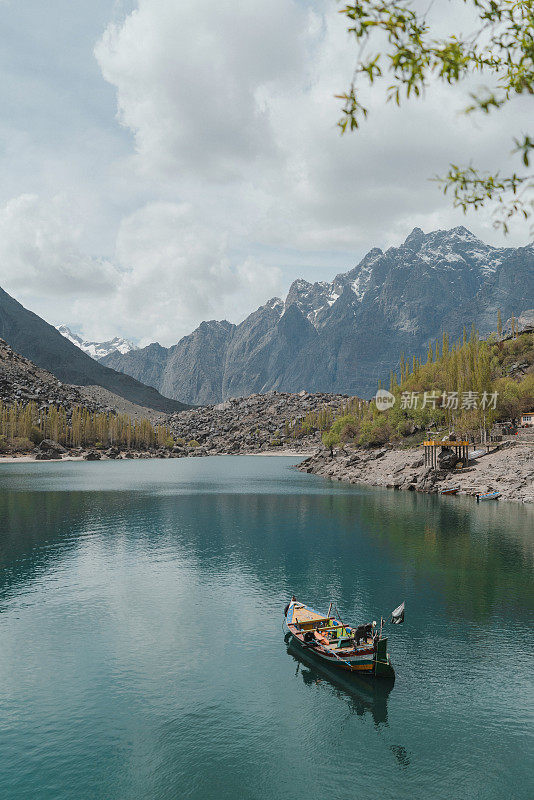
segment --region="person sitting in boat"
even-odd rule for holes
[[[357,626],[354,636],[355,642],[357,646],[360,644],[360,641],[367,642],[368,637],[372,637],[373,633],[373,627],[372,623],[368,624]]]
[[[328,645],[329,643],[328,637],[327,637],[326,633],[320,630],[315,630],[314,632],[314,636],[317,642],[322,645]]]
[[[290,602],[285,606],[284,611],[284,617],[287,617],[287,615],[289,608],[291,604],[292,603],[296,602],[296,597],[294,596],[292,596]]]

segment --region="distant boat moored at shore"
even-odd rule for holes
[[[457,493],[460,489],[460,486],[458,486],[454,487],[444,488],[439,491],[439,494],[448,495],[453,495]]]
[[[387,651],[387,637],[382,636],[383,619],[378,629],[375,622],[353,627],[344,624],[337,618],[331,615],[332,603],[326,616],[299,602],[293,597],[284,610],[285,621],[294,643],[315,656],[322,662],[341,669],[373,676],[394,679],[395,673]],[[404,603],[393,613],[395,622],[402,622],[404,615]]]
[[[482,501],[491,500],[496,500],[501,497],[501,493],[497,491],[494,492],[478,494],[476,495],[477,503]]]
[[[487,453],[486,449],[480,449],[469,452],[468,455],[469,460],[475,460],[487,454]]]

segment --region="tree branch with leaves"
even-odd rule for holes
[[[421,96],[433,80],[454,86],[475,73],[487,77],[494,88],[485,87],[470,94],[470,101],[464,110],[466,114],[488,114],[502,111],[517,95],[534,95],[534,0],[462,0],[467,5],[471,5],[478,22],[475,32],[465,37],[453,35],[444,38],[434,37],[427,13],[418,13],[409,0],[362,0],[344,6],[340,11],[349,21],[348,31],[361,46],[349,91],[337,97],[343,101],[342,116],[338,124],[342,132],[357,130],[368,116],[370,109],[361,99],[362,86],[386,82],[386,99],[399,105],[414,96]],[[529,171],[534,141],[527,132],[514,138],[511,152],[517,156],[520,166],[511,174],[484,172],[472,165],[462,166],[451,164],[446,175],[435,178],[445,194],[451,193],[455,207],[477,210],[492,200],[497,204],[495,224],[507,233],[510,219],[517,215],[527,218],[533,213],[534,176]],[[380,52],[366,55],[371,46],[385,37],[386,46]]]

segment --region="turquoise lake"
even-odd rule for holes
[[[386,799],[531,800],[534,796],[534,509],[504,502],[479,504],[467,498],[429,496],[343,485],[296,472],[293,457],[218,457],[201,459],[53,463],[0,465],[0,798],[7,800],[241,800]],[[406,624],[388,627],[390,653],[398,676],[393,688],[374,680],[322,672],[288,648],[282,627],[283,607],[292,593],[323,611],[333,599],[347,622],[378,620],[406,599]]]

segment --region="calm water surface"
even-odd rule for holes
[[[534,798],[533,755],[534,511],[517,504],[487,503],[342,486],[296,472],[289,458],[221,457],[162,461],[0,465],[0,797],[11,800],[161,800],[166,798],[279,800],[377,798],[529,799]],[[390,651],[398,674],[394,689],[364,679],[326,676],[287,648],[282,629],[282,610],[291,592],[324,610],[333,598],[347,621],[362,622],[385,615],[403,599],[407,601],[406,624],[390,629]]]

